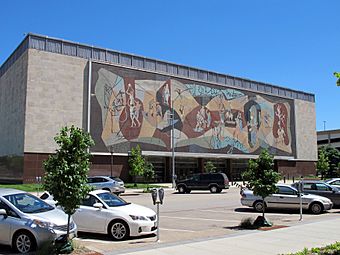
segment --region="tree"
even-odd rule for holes
[[[334,75],[337,79],[336,85],[339,86],[340,86],[340,73],[339,72],[335,72],[333,73]]]
[[[90,135],[79,128],[75,128],[72,124],[71,128],[63,127],[58,135],[54,139],[59,147],[54,155],[50,155],[48,159],[44,162],[43,166],[45,170],[44,182],[43,186],[45,190],[52,194],[54,198],[68,216],[67,233],[67,238],[69,234],[70,218],[75,212],[84,198],[91,189],[87,184],[87,179],[90,163],[90,154],[88,150],[94,143]]]
[[[250,189],[254,191],[254,195],[262,197],[262,219],[258,218],[263,226],[268,226],[272,225],[266,220],[265,215],[265,205],[264,201],[266,197],[276,192],[277,188],[275,184],[280,180],[280,174],[273,170],[274,164],[274,160],[272,155],[266,150],[262,150],[262,151],[258,158],[254,160],[250,159],[249,162],[248,168],[242,175],[244,180],[248,181],[247,186]]]
[[[146,191],[149,191],[149,182],[154,178],[155,174],[154,168],[152,163],[148,162],[145,162],[145,165],[143,173],[144,180],[146,181],[147,186]]]
[[[325,177],[329,178],[336,177],[338,169],[338,165],[340,162],[340,154],[339,150],[330,146],[325,146],[327,147],[321,147],[319,150],[323,149],[325,153],[325,155],[328,159],[329,165],[328,171],[325,172]]]
[[[133,178],[135,183],[136,179],[136,176],[142,176],[145,168],[145,160],[142,155],[141,149],[139,145],[135,146],[137,147],[131,149],[131,154],[128,160],[129,165],[131,169],[130,169],[129,173]]]
[[[205,166],[205,172],[208,173],[215,173],[217,168],[216,167],[211,161],[207,161],[206,165]]]
[[[317,166],[317,174],[322,176],[321,177],[323,180],[323,178],[328,171],[329,169],[329,160],[327,156],[324,148],[321,148],[319,151]]]

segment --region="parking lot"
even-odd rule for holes
[[[241,206],[240,201],[239,189],[232,186],[229,190],[225,190],[219,194],[212,194],[208,191],[194,191],[190,194],[179,194],[170,189],[166,190],[164,204],[160,206],[160,237],[161,243],[169,243],[182,242],[224,236],[241,232],[237,227],[243,219],[250,217],[255,218],[259,215],[250,208]],[[104,235],[98,235],[79,233],[77,240],[78,244],[100,252],[113,251],[118,252],[124,250],[137,249],[147,245],[155,245],[156,237],[154,236],[139,237],[120,242],[114,242]],[[276,225],[285,226],[291,226],[297,224],[300,218],[299,211],[268,211],[266,214],[268,219]],[[146,206],[156,211],[156,207],[152,203],[151,195],[147,193],[129,191],[121,196],[127,201]],[[330,212],[319,215],[303,214],[303,222],[320,221],[332,217],[338,217],[340,209],[332,209]]]

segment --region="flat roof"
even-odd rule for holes
[[[314,94],[304,92],[266,83],[215,72],[187,66],[164,61],[112,50],[88,45],[65,40],[32,33],[28,33],[20,44],[15,50],[0,67],[0,77],[4,74],[21,55],[28,49],[35,49],[48,52],[77,57],[95,61],[104,62],[121,66],[139,69],[151,72],[155,72],[171,76],[188,79],[230,87],[238,89],[243,89],[291,99],[298,99],[312,102],[316,102]]]

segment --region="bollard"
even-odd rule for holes
[[[294,175],[292,179],[293,183],[295,182],[294,177]]]
[[[286,177],[284,175],[283,181],[284,179],[284,183],[286,183]]]

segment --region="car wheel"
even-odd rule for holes
[[[221,193],[222,191],[222,189],[220,188],[218,188],[217,193]]]
[[[35,247],[35,240],[32,234],[28,232],[24,231],[23,232],[19,232],[14,236],[12,245],[15,250],[22,254],[24,254],[28,253],[34,249]]]
[[[218,191],[218,187],[214,185],[210,186],[210,192],[213,193],[217,193]]]
[[[311,213],[316,214],[320,214],[323,210],[323,206],[319,203],[313,203],[310,205],[310,209]]]
[[[188,194],[192,191],[190,189],[186,189],[185,192],[186,193]]]
[[[123,221],[114,221],[110,224],[109,229],[109,233],[112,238],[117,241],[124,240],[129,237],[130,231],[128,225]]]
[[[186,192],[186,188],[182,185],[181,184],[178,188],[178,192],[182,194],[184,194]]]
[[[263,205],[264,207],[263,201],[259,201],[261,200],[257,201],[256,201],[253,206],[255,210],[255,211],[259,212],[263,212]]]

